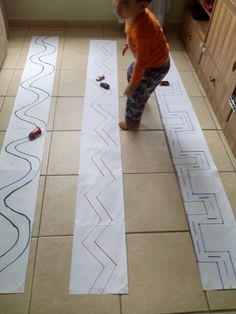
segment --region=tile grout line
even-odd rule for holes
[[[123,314],[122,303],[122,296],[120,293],[119,298],[119,302],[120,310],[120,314]]]
[[[126,232],[126,235],[135,235],[152,234],[168,234],[185,233],[190,233],[190,231],[188,230],[166,230],[156,231],[152,230],[154,231],[136,231]]]
[[[207,293],[207,291],[205,290],[203,290],[206,302],[208,309],[210,312],[211,314],[211,310],[208,298]]]
[[[45,176],[45,179],[43,193],[41,206],[41,210],[39,222],[37,235],[35,238],[32,234],[31,240],[32,242],[32,239],[36,239],[36,244],[34,261],[32,277],[31,283],[30,296],[29,301],[28,314],[30,314],[32,306],[32,301],[33,291],[34,281],[36,269],[37,259],[38,251],[40,236],[40,231],[42,218],[43,212],[43,208],[45,193],[46,190],[47,176]]]
[[[221,134],[219,133],[224,131],[221,129],[219,130],[217,130],[217,132],[221,141],[221,143],[222,143],[227,155],[229,159],[233,169],[234,169],[235,172],[236,170],[236,169],[232,160],[229,152],[227,146],[226,148],[226,144],[221,135]],[[232,150],[231,152],[234,158],[234,156]],[[231,150],[231,149],[229,146],[230,150]],[[224,133],[223,134],[224,136]],[[228,145],[228,142],[227,143]]]
[[[154,231],[135,231],[127,232],[124,234],[129,235],[136,235],[153,234],[168,234],[185,233],[189,233],[189,230],[170,230],[156,231],[152,230]],[[73,233],[69,234],[63,234],[45,235],[40,235],[40,232],[38,236],[32,236],[33,239],[48,238],[52,238],[69,237],[73,237],[74,235]]]

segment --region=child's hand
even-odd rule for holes
[[[126,52],[128,49],[128,45],[129,44],[125,43],[123,48],[122,55],[124,56]]]
[[[124,95],[127,96],[127,97],[132,95],[133,94],[136,87],[137,86],[135,86],[130,83],[129,83],[127,87],[124,92]]]

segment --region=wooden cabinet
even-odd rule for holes
[[[236,113],[232,113],[229,120],[224,129],[224,133],[231,148],[235,156],[236,156],[236,129],[235,131],[236,125]]]
[[[7,39],[5,25],[3,14],[3,9],[1,0],[0,1],[0,69],[1,67],[3,62],[6,56],[7,50]]]
[[[202,54],[200,64],[197,73],[205,89],[206,93],[223,129],[226,127],[229,118],[231,114],[232,110],[228,103],[228,97],[233,94],[236,83],[236,42],[235,38],[236,26],[236,16],[234,13],[234,7],[236,9],[232,4],[230,0],[226,0],[217,2],[205,45],[205,52]]]
[[[236,116],[229,104],[228,98],[232,95],[236,95],[236,0],[215,0],[215,6],[212,14],[209,13],[209,17],[208,26],[201,21],[198,21],[191,17],[191,12],[187,14],[187,9],[184,11],[181,28],[187,23],[191,25],[190,29],[191,37],[187,42],[187,32],[184,30],[181,38],[189,56],[213,108],[232,149],[236,156]],[[195,3],[202,4],[201,0],[190,0],[185,2],[189,4]],[[202,39],[200,54],[198,45]],[[195,47],[195,53],[191,50]]]
[[[194,16],[197,9],[196,4],[199,4],[201,10],[201,7],[198,1],[191,0],[189,1],[185,1],[185,4],[182,16],[180,28],[180,37],[183,43],[185,49],[196,71],[198,68],[201,56],[201,44],[205,41],[206,35],[208,29],[209,21],[209,17],[206,17],[206,20],[202,19],[198,19]],[[204,14],[204,9],[203,12]]]

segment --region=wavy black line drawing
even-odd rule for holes
[[[46,61],[50,55],[54,55],[54,62],[56,59],[57,43],[48,37],[36,37],[32,39],[31,45],[38,52],[30,55],[31,49],[29,53],[27,65],[28,69],[31,65],[37,69],[36,74],[27,77],[24,71],[18,92],[7,132],[0,156],[0,169],[8,174],[12,180],[7,179],[7,185],[3,177],[0,184],[0,216],[9,228],[9,233],[12,238],[14,233],[14,239],[9,247],[2,249],[0,246],[0,290],[4,289],[4,281],[1,285],[1,274],[5,272],[10,266],[14,267],[14,265],[24,254],[28,253],[31,235],[32,225],[32,218],[24,213],[24,203],[21,204],[15,203],[13,207],[14,199],[18,193],[22,193],[23,190],[39,179],[42,156],[37,156],[31,148],[32,143],[28,139],[28,130],[36,127],[40,127],[42,131],[42,137],[45,138],[48,116],[41,118],[34,113],[34,110],[45,104],[46,100],[50,100],[52,86],[55,70],[55,65]],[[42,89],[40,86],[44,80],[49,78],[51,81],[48,90]],[[19,100],[23,93],[28,96],[25,99],[32,98],[22,106],[19,104]],[[12,138],[12,130],[17,123],[19,120],[23,127],[14,133],[14,138]],[[9,167],[6,170],[4,160],[8,160]],[[44,139],[41,143],[41,151],[43,151]],[[32,204],[33,211],[36,204]],[[13,294],[16,288],[12,287]]]
[[[109,41],[92,41],[90,47],[93,51],[93,59],[89,59],[89,66],[88,74],[94,67],[99,73],[92,78],[88,79],[90,86],[85,97],[84,121],[88,120],[90,115],[93,115],[93,123],[83,125],[82,130],[81,153],[85,155],[86,162],[81,161],[79,173],[80,177],[79,190],[80,192],[77,203],[77,213],[78,235],[75,234],[73,251],[78,249],[81,257],[86,254],[86,261],[77,267],[77,259],[72,257],[71,287],[70,289],[71,293],[97,294],[127,292],[127,268],[126,261],[122,261],[124,266],[123,272],[117,269],[121,263],[120,261],[126,254],[122,257],[112,251],[107,245],[107,239],[109,233],[112,238],[112,228],[121,225],[124,234],[124,215],[122,211],[124,204],[120,203],[107,202],[108,193],[123,193],[123,189],[121,185],[122,170],[119,161],[115,167],[112,163],[112,159],[120,159],[118,120],[118,116],[112,112],[112,107],[116,105],[118,95],[113,86],[108,90],[102,89],[96,79],[98,74],[104,74],[106,81],[112,80],[116,76],[114,48],[114,43]],[[88,149],[88,151],[83,147],[87,141],[87,134],[96,138],[96,143],[97,147]],[[80,280],[77,273],[83,273],[89,264],[94,264],[88,278]],[[118,288],[116,283],[118,275],[115,279],[113,275],[121,272],[122,282]],[[93,182],[83,187],[84,178],[83,173],[87,176],[87,180]],[[93,221],[86,217],[86,212],[93,213]],[[120,209],[120,219],[114,216]],[[89,93],[90,88],[93,89],[93,94]],[[113,68],[108,63],[112,60]],[[84,227],[86,231],[79,231]],[[117,245],[114,237],[114,246]],[[122,243],[124,251],[126,246]]]
[[[167,136],[173,160],[178,176],[183,199],[194,246],[203,286],[204,290],[229,289],[236,288],[236,226],[234,216],[219,176],[218,171],[211,156],[198,121],[173,61],[171,59],[171,70],[167,77],[171,84],[169,87],[158,87],[156,90],[156,95]]]

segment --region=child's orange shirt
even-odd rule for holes
[[[156,68],[160,67],[166,63],[168,59],[169,53],[169,47],[164,35],[163,30],[158,20],[150,10],[146,8],[144,12],[138,18],[135,23],[130,25],[126,21],[126,34],[129,47],[133,53],[136,61],[133,74],[131,78],[131,85],[137,85],[140,81],[144,73],[147,68]]]

